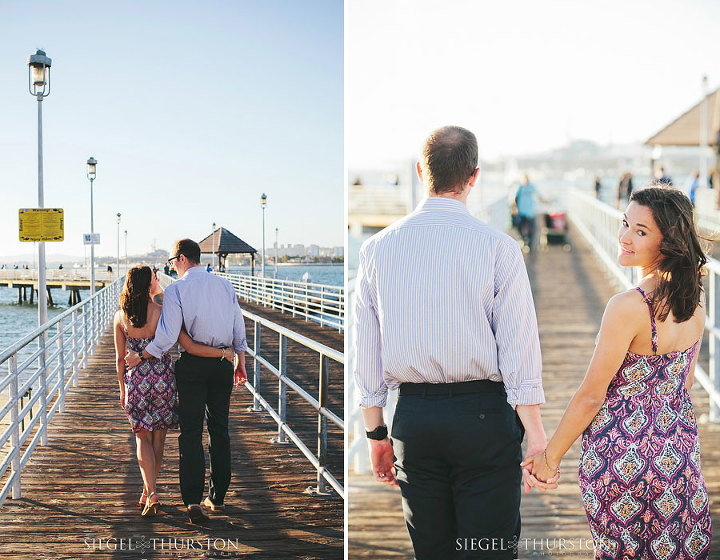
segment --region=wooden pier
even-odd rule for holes
[[[570,236],[572,252],[565,252],[560,246],[552,246],[527,258],[527,266],[536,304],[543,360],[543,374],[546,402],[542,407],[543,420],[548,436],[552,435],[570,398],[582,380],[591,357],[605,304],[615,291],[611,280],[581,236],[571,229]],[[564,560],[593,558],[592,542],[578,486],[577,469],[580,445],[579,439],[565,457],[560,487],[555,492],[523,494],[521,509],[522,525],[519,558],[560,558]],[[411,544],[404,525],[399,491],[374,482],[369,474],[356,474],[351,471],[349,482],[349,559],[368,558],[377,559],[413,559]],[[715,537],[711,546],[711,558],[720,558],[720,425],[705,422],[709,407],[707,394],[696,384],[691,394],[699,424],[701,443],[702,469],[707,485]],[[707,366],[707,345],[705,341],[699,360]]]
[[[79,387],[70,390],[65,412],[53,419],[48,432],[48,446],[37,449],[22,476],[22,499],[7,499],[0,509],[0,558],[161,558],[272,558],[339,559],[343,557],[343,500],[337,496],[315,498],[306,492],[307,487],[316,485],[316,471],[294,445],[274,445],[269,442],[277,431],[277,424],[264,412],[249,412],[253,397],[244,389],[234,389],[231,404],[231,425],[233,476],[223,515],[212,515],[207,526],[194,526],[188,522],[179,492],[177,430],[168,432],[164,463],[158,483],[162,504],[160,515],[152,519],[141,518],[136,503],[143,485],[135,456],[135,441],[119,401],[112,334],[109,328],[85,369],[81,371]],[[341,351],[343,334],[241,301],[242,307]],[[317,436],[317,414],[311,406],[288,392],[288,423],[313,450]],[[317,356],[288,343],[288,373],[312,394],[317,393]],[[342,434],[330,428],[329,470],[342,482],[343,468]],[[331,366],[329,407],[342,417],[343,366]],[[277,342],[270,332],[262,334],[262,356],[276,363]],[[277,380],[265,372],[262,395],[270,402],[277,398]],[[248,357],[245,364],[252,380],[252,359]]]
[[[59,289],[69,291],[70,295],[68,302],[69,307],[81,302],[80,289],[90,289],[91,283],[88,272],[69,269],[47,270],[46,287],[49,305],[54,305],[52,294],[52,289]],[[18,288],[18,305],[27,302],[32,304],[38,291],[38,275],[36,270],[18,269],[5,269],[0,271],[0,287]],[[113,273],[105,271],[96,271],[95,286],[97,291],[114,281]]]

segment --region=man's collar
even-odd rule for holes
[[[194,273],[193,270],[201,271],[206,273],[205,269],[200,265],[199,265],[188,268],[187,270],[186,270],[182,277],[184,277],[191,273]]]
[[[421,201],[418,207],[418,211],[445,211],[469,214],[467,207],[464,203],[456,199],[449,197],[444,197],[430,196]]]

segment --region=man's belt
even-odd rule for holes
[[[504,393],[505,391],[503,383],[489,380],[474,380],[474,381],[451,383],[401,383],[399,391],[401,396],[415,395],[432,396],[451,396],[478,393]]]

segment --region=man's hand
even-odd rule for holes
[[[235,366],[234,375],[234,386],[237,387],[246,383],[247,379],[247,375],[245,367],[245,356],[243,352],[237,354],[237,362]]]
[[[123,384],[120,389],[120,399],[121,407],[124,411],[126,404],[126,397],[125,388]]]
[[[128,351],[125,357],[125,363],[128,368],[136,367],[141,361],[139,357],[138,353],[132,351]]]
[[[392,446],[389,437],[382,440],[376,440],[368,439],[368,448],[372,470],[375,480],[393,486],[399,486],[395,476],[396,470],[394,464],[394,455]]]

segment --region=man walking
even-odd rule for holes
[[[474,134],[460,127],[443,127],[428,137],[417,170],[430,195],[414,212],[367,240],[361,248],[357,282],[355,376],[368,438],[372,470],[377,481],[400,485],[406,522],[417,560],[473,557],[515,559],[514,548],[520,533],[521,443],[525,431],[528,437],[528,453],[544,450],[546,442],[538,405],[544,401],[541,377],[541,358],[533,300],[521,252],[515,240],[472,217],[465,206],[468,195],[478,178],[478,148]],[[390,442],[382,415],[388,390],[400,387]]]
[[[181,494],[191,523],[207,522],[208,518],[200,504],[205,489],[205,460],[202,437],[206,416],[208,428],[210,459],[210,480],[208,496],[203,503],[213,512],[222,511],[231,476],[230,440],[228,426],[230,398],[233,385],[233,368],[228,360],[193,356],[181,349],[181,356],[175,364],[175,374],[178,388],[180,433],[179,440],[180,462],[179,466]],[[197,243],[189,239],[182,239],[175,244],[173,255],[170,259],[180,278],[165,290],[163,308],[154,339],[144,351],[158,358],[176,343],[183,324],[193,341],[218,348],[233,348],[238,355],[234,373],[235,386],[246,382],[247,377],[244,364],[244,352],[247,348],[244,320],[232,285],[226,280],[207,273],[200,263],[201,250]],[[143,354],[129,353],[126,362],[131,365],[144,358]]]

